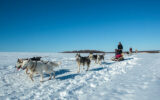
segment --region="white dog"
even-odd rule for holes
[[[17,70],[21,69],[22,67],[23,66],[27,63],[28,59],[18,59],[17,64],[16,62],[16,66]],[[30,74],[28,72],[28,68],[26,68],[26,74]]]
[[[25,66],[23,65],[27,63],[26,62],[30,59],[26,58],[28,59],[18,59],[17,63],[16,64],[17,71],[18,70],[22,68],[22,66]],[[41,59],[41,57],[34,57],[30,58],[32,61],[40,61]],[[26,74],[30,74],[28,72],[28,68],[26,68]]]
[[[43,82],[43,73],[44,71],[49,74],[50,74],[50,76],[49,80],[51,80],[52,76],[51,72],[52,73],[54,74],[53,77],[54,79],[55,77],[55,73],[53,69],[56,67],[58,67],[61,63],[50,62],[38,61],[33,61],[29,59],[30,60],[25,61],[24,66],[22,66],[22,68],[23,70],[27,68],[28,69],[30,70],[30,75],[29,75],[32,81],[35,81],[33,80],[33,76],[36,72],[37,73],[41,75],[41,82]]]

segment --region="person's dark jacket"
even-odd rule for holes
[[[121,50],[116,49],[115,52],[115,56],[118,55],[122,53]]]
[[[119,44],[118,47],[119,50],[123,50],[123,48],[122,44]]]

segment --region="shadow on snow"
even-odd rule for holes
[[[56,77],[58,75],[64,74],[70,72],[70,70],[68,69],[61,69],[55,72]]]
[[[90,70],[91,71],[99,71],[107,68],[107,69],[109,68],[100,66],[99,68],[95,68]],[[114,62],[109,62],[111,63],[106,62],[102,62],[102,65],[110,65],[116,63]]]
[[[135,58],[127,58],[122,61],[127,60],[131,60]]]
[[[102,62],[102,64],[107,65],[111,65],[115,63],[117,62],[108,62],[110,63],[106,62]]]
[[[69,79],[73,79],[78,75],[80,74],[71,74],[69,75],[68,75],[56,78],[56,79],[63,80]]]
[[[104,69],[106,68],[100,67],[98,68],[92,69],[89,71],[99,71]]]
[[[59,75],[64,74],[70,72],[68,69],[61,69],[57,71],[55,71],[55,77]],[[46,73],[43,74],[44,78],[49,77],[50,77],[50,75]],[[36,77],[39,77],[41,75],[36,75]],[[53,73],[52,74],[53,76]]]

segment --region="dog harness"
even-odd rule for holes
[[[49,61],[46,62],[42,61],[40,62],[44,62],[42,63],[47,64]]]
[[[37,65],[37,61],[34,62],[36,63],[33,63],[32,67],[31,65],[31,70],[34,72]]]

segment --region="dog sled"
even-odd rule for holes
[[[110,60],[115,61],[123,61],[125,59],[122,57],[118,58],[114,57]]]

